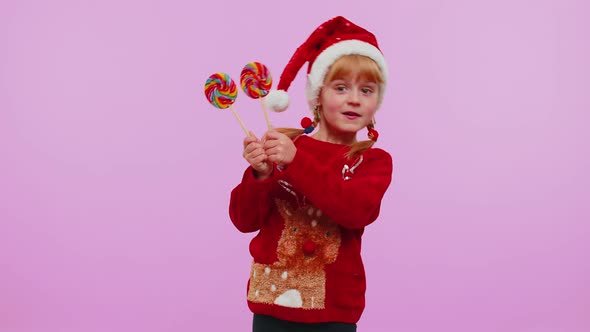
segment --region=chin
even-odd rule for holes
[[[347,126],[338,129],[338,133],[344,135],[356,135],[356,134],[361,128],[356,127],[358,126],[353,127]]]

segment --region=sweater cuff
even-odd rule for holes
[[[256,178],[255,173],[255,171],[252,166],[249,166],[245,171],[243,175],[242,182],[254,186],[266,186],[270,184],[271,180],[274,175],[274,169],[273,171],[266,179],[262,179],[262,180]]]

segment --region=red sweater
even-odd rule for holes
[[[264,180],[255,179],[251,166],[246,170],[241,183],[232,191],[229,211],[232,222],[240,232],[258,232],[249,245],[253,261],[247,292],[248,305],[252,312],[273,316],[280,319],[305,323],[334,322],[357,323],[364,309],[365,303],[365,275],[361,254],[361,238],[365,227],[374,221],[379,215],[381,200],[391,181],[393,168],[391,156],[383,150],[374,148],[366,151],[357,160],[347,160],[343,155],[347,150],[347,146],[320,141],[302,135],[295,143],[297,150],[295,157],[285,170],[275,169],[270,177]]]

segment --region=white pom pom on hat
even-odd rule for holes
[[[276,112],[283,112],[288,108],[289,104],[289,97],[286,91],[282,90],[272,90],[265,96],[264,101],[266,106]]]
[[[345,55],[356,54],[369,57],[376,62],[384,79],[380,91],[384,92],[387,79],[387,65],[384,57],[378,46],[375,36],[370,32],[358,26],[341,16],[337,16],[319,26],[295,52],[282,73],[276,90],[272,90],[265,98],[265,105],[276,112],[285,111],[289,104],[288,88],[302,66],[308,61],[306,96],[310,110],[314,110],[326,74],[331,65],[338,59]],[[379,104],[381,103],[384,93],[379,93]]]

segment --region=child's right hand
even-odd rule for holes
[[[267,161],[268,158],[264,150],[263,145],[258,139],[253,132],[250,131],[248,136],[244,138],[243,144],[244,148],[243,155],[244,159],[252,166],[255,171],[255,175],[258,180],[263,180],[269,177],[272,172],[272,168],[271,164]]]

